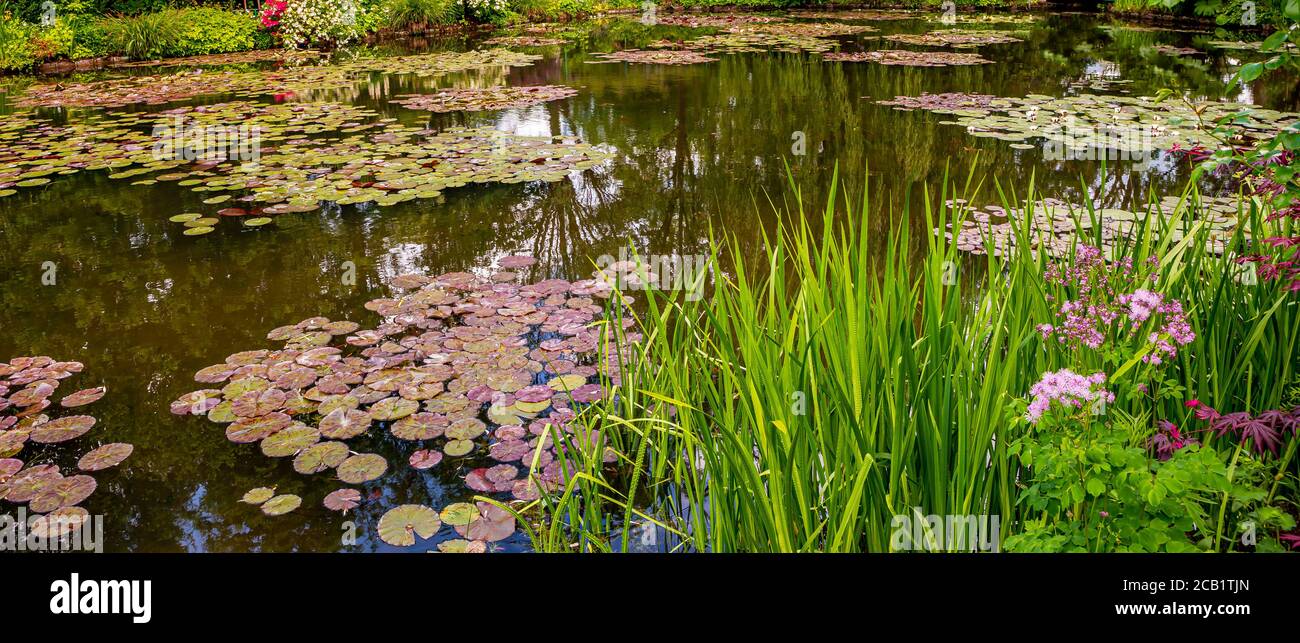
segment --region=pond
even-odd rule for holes
[[[297,92],[254,96],[200,95],[165,105],[110,107],[108,112],[137,114],[244,99],[266,106],[325,101],[356,106],[415,129],[487,128],[524,136],[561,136],[593,147],[593,167],[544,179],[445,186],[440,195],[388,204],[358,203],[278,214],[268,226],[248,226],[217,212],[232,207],[174,182],[108,177],[112,170],[83,170],[0,198],[0,357],[41,354],[86,364],[67,391],[104,385],[108,393],[91,407],[99,424],[76,453],[109,441],[136,446],[126,463],[98,474],[99,489],[82,506],[104,518],[107,551],[425,551],[457,534],[447,529],[416,547],[395,548],[375,536],[379,516],[402,503],[440,508],[476,495],[462,480],[473,468],[494,464],[486,457],[451,458],[423,472],[406,464],[415,446],[389,437],[364,437],[361,446],[388,459],[387,473],[360,486],[363,504],[344,516],[320,504],[339,480],[296,473],[289,459],[266,458],[251,444],[232,444],[217,424],[169,412],[169,403],[197,387],[191,375],[237,351],[272,347],[267,331],[315,316],[372,324],[378,321],[365,302],[391,296],[399,274],[482,273],[502,256],[529,255],[538,261],[521,269],[523,282],[587,279],[600,256],[616,256],[630,244],[641,254],[692,256],[708,251],[710,230],[735,236],[743,253],[761,253],[763,231],[780,224],[769,202],[786,198],[788,173],[816,204],[837,169],[850,184],[862,185],[866,166],[876,207],[917,204],[950,173],[995,179],[1023,190],[1032,175],[1039,193],[1074,203],[1090,195],[1105,207],[1126,208],[1153,195],[1179,194],[1190,174],[1187,164],[1164,152],[1148,163],[1047,160],[1041,147],[973,135],[941,115],[877,104],[901,96],[953,92],[1003,97],[1100,95],[1138,97],[1171,87],[1196,100],[1223,98],[1289,112],[1300,108],[1300,84],[1274,77],[1234,90],[1229,80],[1250,51],[1213,48],[1210,34],[1113,25],[1093,16],[1036,14],[1009,24],[958,25],[1010,33],[1015,41],[942,51],[980,54],[992,64],[914,67],[825,60],[819,53],[761,50],[710,52],[708,62],[675,65],[610,62],[598,55],[714,33],[678,25],[643,25],[634,16],[576,23],[549,34],[565,44],[512,44],[509,48],[541,57],[529,63],[425,75],[372,71],[358,82],[304,84]],[[429,112],[396,103],[406,94],[498,86],[555,85],[577,90],[537,104],[484,111]],[[923,18],[833,21],[823,17],[796,21],[872,26],[872,31],[826,38],[846,53],[892,49],[940,51],[880,36],[924,33],[945,26]],[[492,48],[485,35],[399,42],[338,54],[341,61]],[[32,113],[69,125],[86,120],[94,109],[15,106],[27,88],[19,82],[0,98],[7,122]],[[272,518],[240,498],[258,486],[302,497],[301,508]],[[179,70],[140,66],[35,82],[63,84]],[[76,456],[32,444],[23,457],[72,467]],[[182,212],[217,218],[208,234],[187,235]],[[490,548],[526,551],[529,541],[518,531]],[[929,233],[918,207],[908,224],[917,239]],[[275,65],[254,61],[230,66],[242,73]],[[1158,45],[1196,48],[1200,54],[1154,49]]]

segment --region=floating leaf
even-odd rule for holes
[[[303,425],[297,425],[279,431],[261,440],[261,452],[269,457],[286,457],[295,455],[319,441],[320,435],[319,431],[311,427]]]
[[[100,446],[83,455],[78,462],[78,468],[83,471],[93,472],[109,468],[118,465],[131,455],[134,449],[133,445],[125,443],[109,443]]]
[[[87,475],[76,475],[52,482],[42,487],[29,503],[28,507],[30,511],[38,513],[47,513],[63,507],[68,507],[80,503],[92,494],[98,486],[95,479]]]
[[[414,413],[419,410],[419,402],[398,397],[393,397],[381,400],[372,405],[369,410],[370,415],[375,419],[383,421],[400,419]]]
[[[443,451],[447,456],[458,457],[463,456],[471,452],[474,447],[474,443],[469,440],[449,440],[443,447]]]
[[[57,443],[67,441],[79,437],[87,432],[95,425],[96,421],[92,416],[78,415],[55,419],[40,425],[33,429],[29,437],[33,442],[44,443]]]
[[[387,471],[387,462],[383,457],[376,454],[358,454],[348,458],[337,467],[337,475],[341,481],[351,484],[358,484],[379,478]]]
[[[360,492],[354,489],[346,488],[342,488],[332,492],[325,497],[323,503],[326,508],[331,510],[345,513],[359,505],[361,498]]]
[[[106,392],[106,387],[101,386],[89,389],[85,389],[68,395],[60,401],[60,405],[66,408],[83,406],[94,402],[102,398]]]
[[[441,452],[430,450],[418,450],[409,457],[409,463],[414,469],[425,470],[437,465],[442,460],[443,456]]]
[[[442,522],[452,526],[467,525],[479,518],[480,514],[479,510],[475,505],[468,503],[461,502],[451,504],[445,507],[439,515]]]
[[[408,504],[392,508],[380,518],[377,527],[378,534],[381,540],[393,546],[402,547],[414,545],[416,541],[416,536],[427,539],[433,536],[441,526],[439,514],[429,507]]]
[[[274,487],[259,487],[250,490],[244,494],[240,501],[246,503],[256,505],[260,505],[271,499],[275,493]]]
[[[481,541],[471,541],[463,539],[451,539],[437,544],[438,550],[443,553],[486,553],[486,544]]]
[[[295,458],[293,465],[295,471],[302,474],[312,474],[336,467],[349,457],[349,451],[346,444],[336,441],[319,442],[300,451]]]
[[[276,516],[285,514],[295,510],[301,505],[302,501],[301,497],[291,494],[283,494],[270,499],[261,505],[261,509],[264,514],[270,516]]]

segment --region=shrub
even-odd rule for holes
[[[508,0],[464,0],[465,4],[464,12],[466,16],[478,22],[489,23],[500,23],[506,21],[511,14]]]
[[[429,25],[453,23],[460,18],[461,6],[454,0],[388,0],[379,7],[382,26],[400,30],[425,27]]]
[[[0,15],[0,70],[8,71],[25,69],[32,66],[35,61],[32,39],[34,31],[34,26],[20,20],[8,11],[3,11]]]
[[[182,24],[180,38],[174,50],[165,54],[171,56],[183,56],[244,51],[254,48],[256,44],[256,34],[259,29],[258,20],[249,14],[205,7],[193,9],[174,11],[175,19]]]
[[[290,0],[280,18],[279,32],[285,45],[291,47],[309,46],[332,47],[339,46],[359,36],[358,20],[359,12],[357,5],[351,0]]]
[[[183,24],[178,20],[180,11],[169,10],[164,12],[147,13],[136,16],[124,16],[107,19],[101,22],[108,50],[117,53],[124,54],[133,59],[147,59],[163,57],[169,52],[177,49],[183,32]]]

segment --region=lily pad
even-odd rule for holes
[[[426,539],[432,537],[441,527],[439,514],[429,507],[408,504],[395,507],[384,514],[378,522],[377,529],[380,539],[386,543],[399,547],[410,546],[416,544],[416,536]]]
[[[340,465],[350,455],[346,443],[335,441],[328,441],[314,444],[304,449],[296,455],[293,465],[296,472],[303,474],[314,474]]]
[[[348,458],[337,466],[337,475],[341,481],[351,484],[358,484],[377,479],[387,471],[387,462],[383,457],[376,454],[358,454]]]
[[[416,469],[421,470],[429,469],[441,462],[443,455],[441,452],[430,450],[416,450],[410,457],[409,465]]]
[[[79,460],[77,465],[80,470],[90,472],[98,471],[118,465],[131,455],[134,449],[133,445],[125,443],[109,443],[100,446],[83,455]]]
[[[439,515],[443,523],[454,526],[467,525],[478,519],[480,515],[479,509],[475,505],[468,503],[461,502],[451,504],[445,507]]]
[[[86,475],[76,475],[56,481],[44,486],[30,501],[28,507],[30,511],[38,513],[47,513],[60,508],[73,506],[83,501],[93,493],[97,487],[97,483],[93,477]]]
[[[86,433],[95,425],[96,421],[94,417],[83,415],[61,417],[40,425],[31,431],[29,438],[32,442],[45,443],[58,443],[74,439]]]
[[[260,505],[271,499],[275,494],[275,489],[270,487],[259,487],[250,490],[244,494],[240,501],[249,504]]]
[[[67,408],[83,406],[94,402],[102,398],[106,392],[106,387],[101,386],[89,389],[85,389],[68,395],[60,401],[60,405]]]
[[[361,499],[361,493],[355,489],[343,488],[334,491],[327,495],[323,502],[324,506],[328,509],[345,513],[350,510],[358,506]]]
[[[277,516],[285,514],[295,510],[302,504],[302,500],[299,496],[291,494],[282,494],[274,497],[268,500],[261,505],[261,509],[264,514],[270,516]]]

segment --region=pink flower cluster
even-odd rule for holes
[[[260,17],[262,26],[267,29],[271,29],[279,25],[279,18],[287,8],[288,0],[266,0],[263,10]]]
[[[1026,419],[1032,423],[1037,423],[1054,402],[1073,409],[1079,409],[1086,403],[1100,400],[1105,403],[1112,403],[1115,398],[1114,394],[1098,386],[1105,382],[1106,377],[1104,373],[1100,372],[1087,376],[1078,375],[1067,368],[1056,372],[1046,372],[1029,392],[1034,397],[1027,408]]]
[[[1114,269],[1107,265],[1099,249],[1081,245],[1073,262],[1068,265],[1050,264],[1044,276],[1050,281],[1076,288],[1079,297],[1060,304],[1056,324],[1040,324],[1035,328],[1045,339],[1055,336],[1060,343],[1097,349],[1101,347],[1113,325],[1122,317],[1128,318],[1127,332],[1136,333],[1149,321],[1159,316],[1159,326],[1147,335],[1147,341],[1153,348],[1142,360],[1150,364],[1160,364],[1176,355],[1178,345],[1186,345],[1196,338],[1187,320],[1180,302],[1153,291],[1142,289],[1118,294],[1112,278],[1122,283],[1132,276],[1132,263],[1129,257],[1117,262]]]

